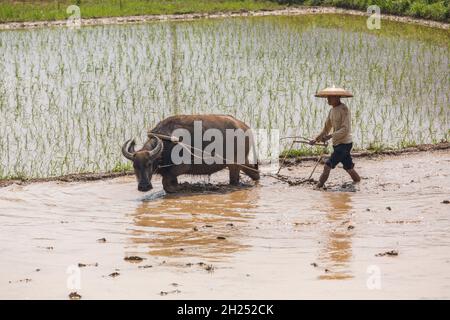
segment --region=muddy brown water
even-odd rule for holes
[[[165,195],[157,178],[154,182],[154,191],[145,194],[137,192],[134,177],[123,177],[104,181],[67,183],[59,182],[37,183],[24,186],[13,185],[0,189],[0,299],[28,298],[65,299],[75,290],[84,298],[148,298],[152,299],[245,298],[450,298],[450,205],[441,202],[450,198],[450,150],[357,160],[357,167],[363,177],[362,182],[355,187],[347,185],[349,179],[342,169],[333,170],[328,191],[314,191],[310,185],[292,187],[266,176],[257,186],[232,189],[225,192]],[[282,173],[300,177],[308,175],[314,163],[310,162],[288,169],[283,169]],[[210,182],[225,182],[227,175],[225,171],[211,178]],[[392,250],[398,251],[398,255],[375,256]],[[80,288],[73,289],[74,279],[79,279]],[[86,265],[74,272],[79,262]],[[125,259],[134,255],[144,259]]]

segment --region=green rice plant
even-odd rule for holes
[[[351,109],[354,145],[361,149],[401,148],[407,145],[438,142],[449,138],[450,110],[449,48],[447,31],[383,21],[383,28],[376,32],[367,29],[363,17],[342,17],[338,15],[241,18],[176,22],[158,22],[130,25],[84,27],[78,30],[58,28],[0,32],[0,164],[0,178],[15,176],[43,177],[86,172],[121,172],[131,168],[120,152],[121,144],[132,136],[143,142],[147,129],[171,114],[212,113],[232,114],[255,128],[280,131],[280,136],[295,135],[311,137],[320,132],[329,108],[324,99],[315,99],[314,94],[318,89],[335,84],[349,88],[356,96],[344,101]],[[319,151],[307,147],[293,152],[297,155],[314,154]],[[285,150],[290,142],[283,142],[280,150]]]

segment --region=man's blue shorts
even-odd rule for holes
[[[342,163],[345,170],[349,170],[354,168],[354,164],[350,153],[353,143],[348,143],[350,144],[341,144],[333,146],[333,152],[330,157],[326,162],[326,166],[327,165],[333,169],[335,168],[337,164],[341,162]]]

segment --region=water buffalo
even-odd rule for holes
[[[244,123],[229,115],[177,115],[166,118],[148,132],[148,139],[140,150],[135,151],[135,141],[128,140],[122,147],[122,153],[124,157],[132,161],[134,169],[138,182],[138,190],[144,192],[152,190],[151,178],[154,173],[162,176],[163,189],[168,193],[178,192],[179,188],[177,177],[182,174],[201,175],[210,175],[225,168],[229,169],[230,184],[235,185],[239,184],[240,169],[253,180],[259,180],[260,177],[256,160],[251,164],[248,157],[253,141],[250,128]],[[181,144],[165,137],[180,136],[173,133],[184,131],[192,137],[191,141],[185,141],[185,135],[180,138]],[[211,142],[218,142],[217,134],[221,134],[224,140],[219,143],[223,146],[222,150],[209,152]],[[173,157],[184,152],[187,154],[188,161],[181,162]],[[194,144],[194,140],[201,134],[201,140],[199,145]],[[214,140],[210,136],[205,140],[208,131],[214,133]],[[212,157],[217,160],[224,159],[229,160],[211,162]],[[230,131],[238,133],[234,135],[228,135]],[[232,156],[231,162],[229,155],[230,149]],[[174,148],[178,148],[176,152],[172,152]],[[204,157],[199,157],[198,151]],[[244,131],[246,133],[242,139]]]

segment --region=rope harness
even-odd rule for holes
[[[265,173],[260,173],[259,170],[242,164],[235,164],[240,167],[256,172],[263,176],[266,176],[274,178],[280,181],[288,183],[290,185],[297,185],[302,184],[308,182],[313,182],[312,176],[323,157],[326,153],[327,143],[315,143],[314,145],[323,147],[323,152],[319,156],[317,161],[314,166],[312,171],[307,179],[294,180],[290,177],[279,174],[280,170],[283,168],[283,164],[285,164],[286,160],[294,145],[294,144],[299,143],[306,144],[310,145],[308,138],[297,136],[282,137],[280,140],[290,139],[294,139],[290,145],[290,147],[286,153],[278,170],[276,174]],[[205,151],[195,147],[191,145],[188,145],[179,140],[179,138],[172,136],[156,133],[151,132],[149,135],[153,135],[163,140],[170,141],[180,145],[189,152],[189,154],[199,159],[204,160],[205,158],[192,153],[191,149],[197,150],[204,154]],[[228,160],[219,155],[214,156],[208,152],[209,158],[215,159],[219,158],[222,160],[227,161]],[[159,165],[156,169],[174,166],[178,164],[171,164],[167,165]]]
[[[298,179],[294,180],[290,177],[279,174],[279,173],[283,166],[286,162],[286,160],[295,144],[298,143],[306,144],[312,146],[309,139],[301,136],[286,136],[288,137],[283,137],[279,140],[293,139],[288,150],[287,151],[277,172],[275,175],[269,175],[272,177],[279,180],[287,183],[292,186],[298,185],[310,182],[314,182],[312,177],[318,165],[327,152],[327,148],[328,144],[326,142],[322,143],[315,143],[312,145],[318,146],[322,146],[323,148],[322,152],[319,156],[308,178]]]

